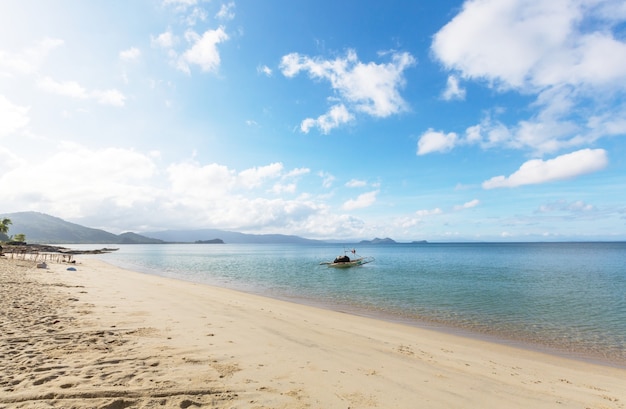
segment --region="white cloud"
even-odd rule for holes
[[[447,81],[446,88],[442,95],[443,99],[448,101],[451,100],[461,100],[465,99],[466,91],[465,89],[460,87],[458,77],[454,75],[449,75]]]
[[[320,116],[316,119],[308,118],[302,121],[300,129],[304,133],[308,133],[312,127],[318,127],[323,134],[328,134],[333,129],[351,121],[354,120],[354,116],[350,113],[344,105],[335,105],[330,109],[328,113]]]
[[[454,206],[454,210],[457,211],[463,210],[466,209],[473,208],[479,205],[480,203],[481,202],[477,199],[475,199],[460,205]]]
[[[29,209],[43,211],[63,217],[77,217],[90,213],[90,208],[106,201],[120,207],[127,207],[133,204],[154,198],[155,190],[147,183],[156,172],[156,166],[149,157],[131,150],[112,148],[92,150],[79,145],[66,143],[61,145],[58,151],[37,162],[28,162],[0,176],[0,191],[19,209]]]
[[[30,119],[28,115],[30,108],[21,106],[14,104],[1,94],[0,97],[0,138],[7,135],[10,135],[29,124]]]
[[[187,10],[192,9],[192,11],[195,9],[198,1],[196,0],[163,0],[163,6],[171,6],[175,12],[180,13],[187,13]]]
[[[116,106],[121,107],[125,105],[126,98],[123,93],[115,89],[110,90],[102,91],[95,90],[91,93],[98,102],[102,104]]]
[[[272,76],[272,70],[266,65],[261,65],[257,67],[257,73],[263,74],[269,77]]]
[[[166,31],[166,32],[159,34],[156,38],[152,38],[151,42],[153,46],[156,46],[162,48],[169,49],[173,48],[176,43],[176,38],[171,31]]]
[[[54,80],[49,77],[44,77],[39,80],[38,85],[42,89],[48,92],[60,95],[78,99],[88,99],[88,92],[81,85],[74,81],[70,81],[60,82]]]
[[[5,75],[10,76],[17,75],[32,74],[37,72],[45,59],[51,51],[63,45],[63,41],[59,39],[49,38],[45,38],[33,47],[28,48],[17,54],[10,53],[0,50],[0,76]]]
[[[508,177],[502,176],[494,177],[482,183],[483,189],[489,189],[507,187],[514,187],[532,184],[538,184],[573,178],[581,175],[598,171],[605,168],[608,163],[606,151],[602,149],[584,149],[575,152],[559,156],[553,159],[545,161],[538,159],[528,161],[521,166],[518,170]]]
[[[110,229],[137,229],[137,226],[196,228],[200,226],[223,228],[260,230],[265,229],[274,232],[311,234],[301,226],[312,226],[320,222],[318,214],[328,208],[305,194],[290,201],[279,196],[295,194],[299,178],[310,173],[308,168],[285,169],[280,162],[238,171],[216,163],[205,164],[189,161],[167,164],[159,170],[159,152],[142,153],[120,148],[94,149],[65,142],[57,151],[36,162],[27,161],[0,147],[0,189],[3,193],[7,212],[29,210],[41,211],[68,219],[90,217],[98,223],[88,225]],[[103,213],[107,215],[105,222],[95,216]],[[337,216],[328,214],[325,223]]]
[[[163,0],[163,4],[166,5],[183,6],[187,7],[192,6],[197,4],[197,0]]]
[[[367,182],[362,180],[352,179],[346,183],[345,186],[348,187],[352,188],[363,187],[367,186]]]
[[[624,94],[626,90],[626,43],[617,28],[626,18],[622,0],[585,1],[559,0],[541,2],[528,0],[467,0],[460,12],[433,37],[432,52],[453,74],[467,80],[479,80],[498,90],[514,90],[526,95],[536,95],[536,101],[528,108],[534,112],[530,118],[511,125],[501,123],[494,119],[484,120],[476,127],[469,127],[466,142],[479,143],[486,148],[501,146],[516,149],[528,149],[539,155],[591,144],[600,137],[614,135],[601,121],[585,123],[588,118],[621,118],[626,110]]]
[[[391,62],[386,64],[378,64],[371,62],[366,64],[359,61],[355,51],[350,49],[345,57],[339,57],[334,60],[326,60],[319,58],[313,58],[295,53],[289,54],[282,57],[280,67],[283,74],[287,77],[293,77],[302,71],[307,72],[311,78],[328,80],[333,90],[338,93],[341,103],[336,105],[332,109],[342,108],[346,112],[345,117],[352,117],[351,110],[377,117],[386,117],[407,110],[407,105],[399,91],[404,84],[404,71],[415,63],[415,59],[408,53],[393,53]],[[306,133],[315,123],[319,125],[323,118],[331,117],[330,113],[320,116],[318,120],[308,119],[302,122],[301,130]],[[332,124],[336,126],[347,121],[337,121]],[[334,126],[324,128],[320,126],[322,130],[330,131]]]
[[[564,0],[541,2],[525,0],[471,0],[465,2],[461,12],[435,35],[432,46],[435,55],[449,68],[457,70],[466,77],[485,79],[506,87],[520,87],[526,85],[537,85],[548,81],[547,71],[559,76],[551,81],[559,81],[566,77],[566,72],[559,73],[549,68],[562,65],[559,61],[568,62],[571,67],[571,61],[564,61],[568,55],[563,55],[564,50],[572,58],[571,47],[575,44],[568,44],[576,25],[582,16],[583,8],[581,3]]]
[[[325,172],[319,172],[318,174],[322,179],[322,186],[325,188],[330,188],[334,182],[335,178],[332,174]]]
[[[121,51],[119,55],[121,60],[126,61],[135,61],[139,59],[141,55],[141,51],[138,48],[134,47],[129,48],[129,49]]]
[[[193,26],[199,21],[205,21],[208,17],[208,16],[207,12],[203,9],[198,7],[194,7],[190,13],[189,13],[185,16],[185,20],[188,26]]]
[[[277,183],[271,188],[271,192],[277,194],[289,193],[293,193],[297,190],[297,186],[295,183],[291,183],[287,184]]]
[[[422,134],[418,142],[417,155],[423,155],[434,152],[445,152],[451,150],[458,143],[458,136],[454,133],[449,133],[447,134],[430,129],[423,134]]]
[[[216,15],[216,19],[217,18],[221,20],[231,20],[235,18],[235,14],[234,10],[235,8],[235,4],[234,2],[230,2],[227,4],[222,4],[220,8],[220,9]]]
[[[310,173],[310,169],[308,168],[295,168],[284,175],[285,178],[296,178]]]
[[[432,209],[425,209],[417,210],[414,215],[403,217],[398,218],[396,222],[398,226],[404,229],[410,228],[426,222],[434,216],[437,216],[443,214],[443,211],[439,208]]]
[[[24,166],[25,162],[22,160],[15,154],[6,148],[0,145],[0,174],[6,173],[20,166]]]
[[[564,200],[558,201],[546,204],[540,206],[538,210],[539,213],[568,212],[577,213],[594,211],[595,207],[582,201],[568,202]]]
[[[345,202],[342,207],[345,210],[351,210],[368,207],[375,203],[379,190],[368,192],[360,195],[355,199],[351,199]]]
[[[439,208],[436,208],[432,209],[425,209],[416,211],[415,214],[420,218],[426,217],[430,216],[443,214],[443,211]]]
[[[193,45],[182,54],[178,62],[178,69],[190,74],[189,64],[197,64],[205,72],[216,72],[219,67],[221,60],[217,47],[217,45],[230,39],[223,27],[213,30],[208,30],[201,36],[191,30],[186,33],[186,37]]]
[[[283,172],[283,163],[272,163],[272,164],[265,166],[247,169],[239,173],[237,182],[240,185],[248,189],[260,186],[265,180],[279,178]]]
[[[246,169],[238,172],[220,164],[201,165],[194,162],[184,162],[170,165],[167,170],[172,192],[168,207],[176,210],[176,214],[187,214],[192,220],[178,222],[188,225],[192,222],[198,224],[232,228],[259,229],[270,226],[274,232],[294,226],[294,223],[304,223],[319,211],[321,206],[303,196],[295,200],[287,200],[280,198],[264,198],[263,193],[270,193],[274,195],[295,193],[298,185],[294,179],[310,172],[305,168],[298,168],[286,171],[281,163],[275,163],[265,166]]]
[[[107,90],[99,90],[89,91],[76,82],[72,81],[58,82],[48,77],[44,77],[39,80],[38,85],[41,89],[51,93],[77,99],[93,99],[102,104],[117,106],[124,106],[126,97],[120,91],[115,89]]]

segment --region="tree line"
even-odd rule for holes
[[[12,223],[12,222],[9,218],[5,218],[0,220],[0,233],[5,236],[6,236],[9,241],[16,242],[25,242],[26,238],[25,234],[22,233],[16,234],[13,236],[8,236],[9,227]]]

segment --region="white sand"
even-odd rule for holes
[[[247,408],[626,408],[626,370],[592,364],[428,330],[314,308],[228,290],[122,270],[86,256],[79,256],[75,271],[67,271],[67,264],[51,264],[47,270],[34,268],[34,263],[0,259],[0,408],[186,408],[190,407]]]

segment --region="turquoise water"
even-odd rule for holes
[[[567,354],[575,357],[596,359],[622,366],[626,364],[626,243],[482,243],[430,244],[367,245],[356,248],[359,255],[375,257],[376,261],[363,267],[336,270],[319,264],[343,253],[342,245],[262,245],[212,244],[126,245],[116,252],[100,256],[104,260],[123,267],[164,276],[236,289],[268,296],[417,325],[428,325]]]

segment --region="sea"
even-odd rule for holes
[[[566,243],[427,243],[374,245],[300,244],[195,244],[121,245],[117,251],[95,256],[111,264],[141,272],[232,289],[353,314],[439,330],[610,365],[626,367],[626,242],[570,242]],[[334,258],[353,249],[358,255],[375,257],[375,261],[360,267],[336,270],[320,263]]]

